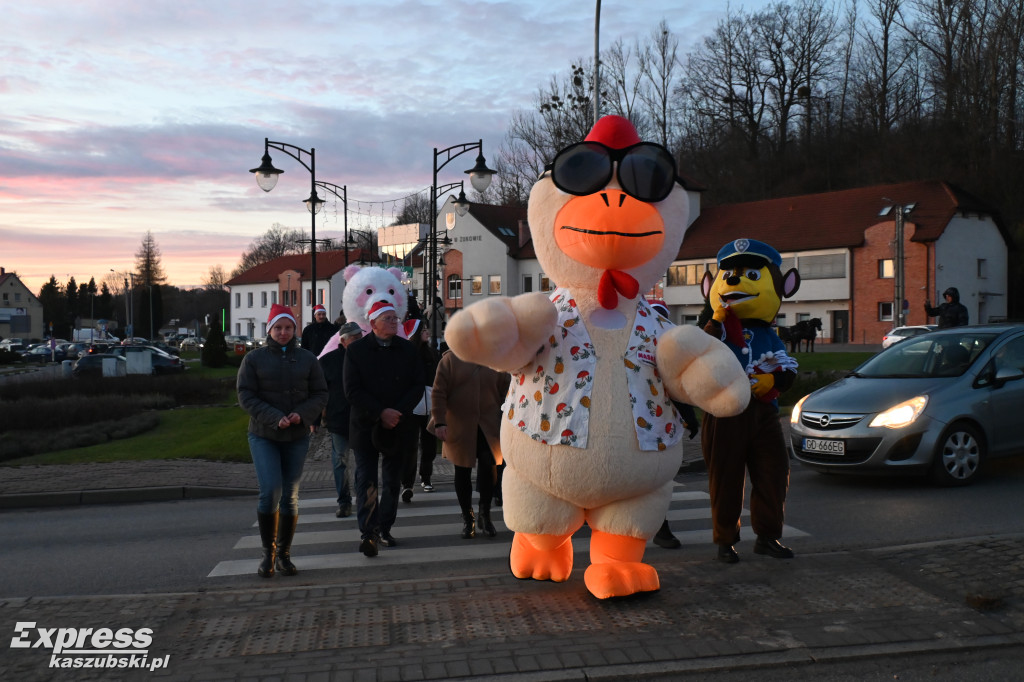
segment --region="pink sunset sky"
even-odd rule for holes
[[[432,150],[483,139],[485,156],[493,159],[515,111],[532,109],[537,91],[553,76],[564,77],[573,61],[592,57],[595,3],[584,0],[411,0],[382,3],[341,0],[299,0],[295,2],[162,0],[143,2],[38,0],[5,8],[0,49],[0,266],[17,274],[34,293],[53,274],[62,285],[73,275],[79,283],[132,269],[145,232],[154,233],[170,283],[181,286],[199,285],[214,265],[230,273],[249,243],[276,223],[309,230],[310,220],[301,201],[310,194],[307,170],[281,152],[272,152],[275,165],[285,171],[273,193],[261,192],[248,170],[260,164],[264,137],[317,151],[317,179],[349,187],[349,226],[372,229],[390,223],[399,205],[390,201],[424,190],[431,182]],[[680,41],[680,56],[694,47],[725,15],[727,3],[719,0],[604,0],[601,15],[601,48],[620,38],[628,43],[651,33],[663,17]],[[330,203],[317,224],[317,238],[342,236],[341,206]],[[468,153],[444,168],[439,184],[460,180],[474,156]],[[752,11],[768,4],[760,0],[732,5]]]

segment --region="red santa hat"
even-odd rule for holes
[[[312,311],[314,316],[319,312],[323,312],[326,316],[326,309],[323,305],[319,304],[318,304],[314,306]]]
[[[395,311],[393,304],[389,301],[385,301],[381,300],[373,304],[368,313],[367,318],[371,321],[375,320],[378,317],[388,311]]]
[[[598,120],[594,125],[585,140],[600,143],[612,149],[622,149],[640,143],[641,139],[632,123],[626,118],[615,115],[606,115]]]
[[[271,307],[268,319],[267,326],[268,330],[273,327],[276,322],[282,319],[288,319],[292,321],[292,323],[297,325],[296,320],[289,308],[283,305],[274,303]]]
[[[422,321],[419,319],[410,319],[403,324],[405,338],[412,339],[422,328]]]

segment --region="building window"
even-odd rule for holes
[[[268,295],[266,291],[262,291],[264,292],[261,292],[261,306],[266,309],[268,302]]]
[[[977,277],[980,279],[986,279],[988,271],[986,259],[977,259]]]
[[[894,319],[893,314],[893,302],[880,302],[878,305],[878,316],[879,321],[891,321]]]
[[[16,303],[20,303],[22,298],[21,292],[15,292],[15,301]]]
[[[781,272],[785,273],[792,269],[796,267],[796,258],[792,256],[782,258],[780,268]]]
[[[241,335],[241,325],[240,323],[236,323],[235,328],[235,335]]]
[[[325,303],[325,291],[322,287],[317,290],[318,292],[318,303],[322,305]]]
[[[786,327],[786,316],[783,312],[783,314],[778,314],[775,319],[775,323],[777,327]]]
[[[490,275],[488,278],[488,295],[501,295],[501,275]]]
[[[526,275],[523,279],[523,286],[522,293],[529,293],[533,292],[533,275]]]
[[[235,308],[240,308],[241,306],[241,294],[236,292],[235,297]]]
[[[274,290],[270,292],[271,297],[270,301],[271,305],[277,304],[278,300],[278,294],[277,290]]]
[[[550,280],[545,274],[541,273],[539,276],[539,292],[548,292],[554,289],[553,283]]]
[[[482,276],[473,276],[471,279],[471,295],[483,295],[483,280]]]
[[[261,335],[262,337],[266,337],[267,333],[266,326],[266,322],[262,322],[260,326],[261,326]]]
[[[810,313],[796,313],[795,318],[796,316],[796,322],[798,323],[802,321],[806,321],[810,319]]]
[[[700,284],[700,280],[704,269],[702,265],[675,265],[668,269],[666,280],[668,286],[681,286],[696,285]]]
[[[252,308],[254,303],[254,299],[253,292],[248,292],[247,295],[247,306],[248,308]]]
[[[804,256],[800,257],[797,266],[802,280],[818,279],[841,278],[846,277],[846,263],[845,254],[834,254]]]
[[[458,274],[448,275],[448,299],[457,300],[462,299],[462,280]]]
[[[878,262],[878,277],[883,279],[894,278],[894,263],[892,259],[880,259]]]
[[[691,315],[685,314],[681,316],[680,323],[684,325],[696,325],[698,320],[698,315]]]
[[[6,291],[3,294],[3,303],[8,305],[9,301],[9,295]]]

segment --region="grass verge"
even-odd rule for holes
[[[91,446],[51,452],[7,461],[4,466],[130,461],[191,458],[218,461],[251,462],[246,433],[249,416],[236,405],[220,407],[184,408],[160,412],[160,424],[152,430],[133,437]]]

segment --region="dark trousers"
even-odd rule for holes
[[[436,455],[436,437],[425,429],[429,420],[428,416],[414,415],[412,418],[417,427],[420,452],[419,457],[419,475],[421,480],[430,482],[432,475],[434,462]],[[415,441],[411,448],[403,457],[401,484],[403,488],[410,488],[414,486],[417,469],[417,454]]]
[[[478,428],[477,437],[477,491],[479,495],[481,506],[490,507],[497,483],[497,468],[493,454],[487,441],[482,432]],[[455,466],[454,485],[460,508],[464,511],[472,511],[472,468]]]
[[[409,444],[415,442],[415,430],[400,425],[399,443],[394,452],[389,454],[382,454],[372,445],[370,435],[361,433],[357,436],[351,434],[355,465],[354,483],[356,490],[357,518],[362,538],[375,538],[390,531],[396,520],[397,513],[403,455]],[[378,464],[380,468],[380,476],[378,479]]]
[[[753,398],[744,412],[734,417],[720,418],[705,414],[701,432],[703,455],[708,471],[714,542],[718,544],[733,544],[739,540],[740,520],[745,492],[745,473],[749,472],[751,484],[750,511],[752,528],[756,535],[772,539],[782,538],[786,495],[788,491],[790,466],[779,414],[773,406]]]

